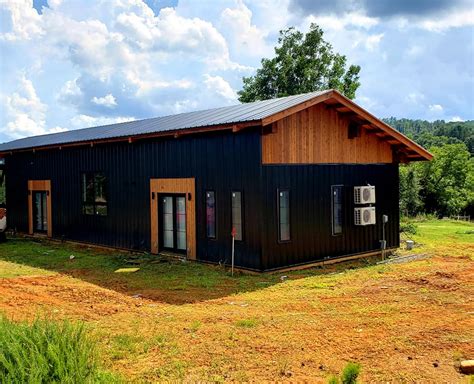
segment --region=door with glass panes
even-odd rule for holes
[[[159,217],[160,221],[159,225],[160,233],[160,246],[161,250],[166,250],[179,253],[186,253],[187,249],[186,232],[186,196],[177,194],[164,194],[159,196]]]

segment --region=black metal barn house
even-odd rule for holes
[[[231,231],[235,228],[235,266],[261,271],[312,263],[328,258],[362,255],[380,250],[380,240],[386,240],[387,249],[399,246],[398,163],[432,159],[430,153],[334,90],[329,90],[264,101],[20,139],[0,145],[0,157],[4,159],[6,174],[6,192],[9,226],[22,232],[113,247],[157,253],[165,250],[186,255],[187,259],[209,262],[231,262]]]

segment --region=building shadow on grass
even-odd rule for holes
[[[56,242],[44,239],[17,237],[10,237],[6,243],[0,244],[0,260],[6,261],[20,265],[25,265],[67,275],[130,296],[140,297],[176,305],[200,302],[228,296],[234,294],[259,290],[288,280],[341,272],[345,270],[364,267],[375,263],[378,259],[374,257],[308,269],[299,271],[252,274],[238,271],[231,276],[229,267],[182,261],[161,256],[104,249],[83,245]],[[136,272],[131,272],[130,268],[135,268]],[[125,272],[117,273],[122,268]]]

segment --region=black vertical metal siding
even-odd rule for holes
[[[9,225],[21,231],[27,232],[27,179],[50,179],[52,184],[53,237],[68,239],[128,249],[150,250],[150,207],[149,184],[150,178],[177,178],[194,177],[196,182],[196,221],[197,255],[199,260],[214,262],[230,262],[231,242],[231,190],[240,190],[243,195],[243,241],[236,241],[236,266],[257,269],[269,269],[379,249],[382,236],[382,214],[390,216],[386,230],[388,247],[399,245],[398,164],[358,165],[354,164],[308,165],[261,165],[260,133],[256,130],[248,130],[237,134],[222,132],[168,139],[98,145],[91,147],[75,147],[44,151],[16,153],[6,158],[7,182],[7,200],[9,211]],[[108,178],[108,216],[87,216],[81,214],[81,172],[104,172]],[[376,185],[377,226],[358,227],[353,224],[353,186],[367,184]],[[278,244],[277,188],[290,188],[291,242]],[[343,235],[333,237],[331,227],[331,185],[344,185],[344,212]],[[206,239],[205,191],[209,189],[216,192],[217,239]]]
[[[360,165],[356,164],[327,164],[322,165],[286,165],[262,166],[263,182],[263,208],[262,215],[266,218],[262,241],[262,269],[269,269],[321,260],[327,257],[335,257],[380,249],[380,241],[382,237],[382,214],[389,215],[389,221],[386,225],[387,247],[399,246],[399,225],[398,164],[388,164]],[[377,224],[368,226],[354,226],[353,186],[372,184],[376,187],[376,205]],[[291,242],[278,243],[277,192],[278,188],[290,188],[290,198]],[[332,236],[331,207],[331,185],[343,185],[343,235]]]
[[[9,226],[27,232],[27,179],[50,179],[52,186],[52,221],[54,237],[129,249],[150,250],[150,207],[149,184],[150,178],[179,178],[194,177],[196,184],[196,230],[198,259],[211,262],[230,261],[231,237],[231,190],[242,190],[244,195],[244,241],[236,243],[235,262],[237,266],[260,269],[260,232],[256,224],[259,220],[260,194],[260,136],[257,130],[247,130],[237,134],[225,132],[183,137],[178,139],[168,139],[140,141],[132,144],[120,143],[97,145],[93,147],[74,147],[44,151],[16,153],[7,157],[6,165],[8,174],[7,197],[9,212]],[[108,182],[108,216],[84,216],[81,211],[81,172],[105,172]],[[205,212],[205,192],[208,188],[215,190],[217,202],[217,238],[212,240],[206,239]]]

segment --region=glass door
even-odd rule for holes
[[[33,191],[33,231],[41,233],[47,232],[48,228],[47,213],[47,191]]]
[[[159,207],[160,211],[159,215],[160,219],[161,236],[161,248],[175,252],[186,253],[187,248],[186,243],[186,200],[184,195],[161,195]]]

